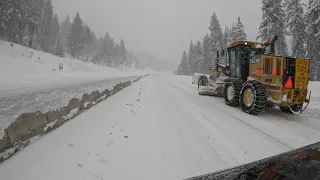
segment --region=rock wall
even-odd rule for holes
[[[45,113],[37,112],[21,114],[9,127],[5,129],[5,135],[0,141],[0,163],[12,156],[13,154],[29,144],[31,138],[43,135],[62,125],[62,124],[78,115],[82,112],[90,108],[96,104],[106,99],[110,96],[133,84],[131,83],[137,81],[143,77],[140,77],[133,81],[128,81],[119,83],[114,86],[113,89],[107,89],[101,92],[95,91],[90,94],[83,94],[82,98],[78,99],[74,98],[70,100],[68,105],[55,110],[50,111]]]

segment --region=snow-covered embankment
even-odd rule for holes
[[[0,162],[8,158],[33,140],[59,126],[76,116],[82,112],[135,82],[148,73],[144,72],[132,72],[128,73],[117,69],[107,67],[103,67],[73,59],[67,58],[62,58],[46,53],[34,50],[18,45],[2,41],[0,41],[0,146]],[[63,64],[63,70],[58,70],[59,64]]]
[[[109,86],[105,88],[107,89],[94,91],[90,93],[85,93],[79,98],[75,97],[69,100],[69,102],[64,106],[55,109],[51,109],[47,111],[40,111],[41,105],[39,110],[20,114],[4,131],[5,133],[3,137],[0,141],[0,162],[7,159],[16,152],[30,143],[31,140],[45,134],[58,127],[64,123],[80,114],[82,112],[90,108],[100,102],[106,99],[110,96],[118,92],[127,87],[138,80],[142,77],[133,77],[129,78],[111,82],[109,82]]]

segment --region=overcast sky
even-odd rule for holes
[[[55,10],[58,14],[61,21],[68,14],[73,18],[78,10],[82,18],[93,30],[97,36],[103,36],[107,30],[118,42],[120,38],[124,39],[128,48],[135,51],[139,51],[144,50],[153,54],[170,59],[174,61],[179,61],[183,50],[187,50],[191,40],[199,40],[207,33],[211,15],[216,12],[221,25],[230,27],[232,23],[236,21],[239,15],[245,25],[245,30],[249,39],[255,40],[261,19],[261,0],[52,0]]]

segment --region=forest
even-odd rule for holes
[[[58,18],[59,16],[54,12],[54,8],[51,0],[0,0],[0,39],[6,41],[12,42],[21,45],[37,50],[42,51],[63,57],[69,57],[84,61],[106,66],[118,68],[129,67],[134,67],[138,69],[143,69],[147,66],[154,69],[159,70],[167,69],[171,64],[165,59],[161,59],[143,52],[133,53],[126,48],[125,42],[122,38],[120,42],[116,42],[112,36],[107,31],[103,37],[97,37],[93,30],[82,20],[79,12],[72,17],[68,16],[60,22]]]
[[[262,21],[260,24],[256,40],[263,42],[268,39],[272,39],[273,36],[278,35],[278,40],[276,44],[276,55],[300,57],[305,57],[311,60],[310,80],[320,81],[320,0],[310,0],[307,5],[302,3],[301,0],[262,0]],[[209,73],[209,67],[214,67],[215,65],[216,53],[217,51],[226,49],[227,44],[233,41],[240,40],[247,40],[247,36],[245,30],[244,31],[245,26],[240,17],[237,17],[231,27],[226,27],[222,28],[216,13],[212,14],[208,32],[203,38],[203,39],[196,42],[191,41],[188,50],[183,52],[179,66],[177,70],[177,74],[182,75],[191,75],[196,72],[203,73]],[[291,37],[291,50],[289,51],[286,38]]]

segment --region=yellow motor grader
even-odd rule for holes
[[[209,79],[205,76],[200,77],[198,85],[200,95],[214,95],[223,96],[227,105],[234,107],[241,106],[243,111],[250,114],[257,115],[267,107],[279,106],[282,111],[287,113],[298,114],[302,113],[307,107],[310,100],[311,92],[308,93],[308,89],[310,62],[308,59],[297,57],[286,57],[275,55],[275,50],[274,46],[278,37],[276,36],[270,41],[266,41],[265,43],[248,41],[236,41],[228,44],[227,51],[217,52],[217,60],[216,67],[211,69],[212,73]],[[219,59],[225,59],[227,65],[221,65]],[[304,107],[304,102],[307,105]]]

